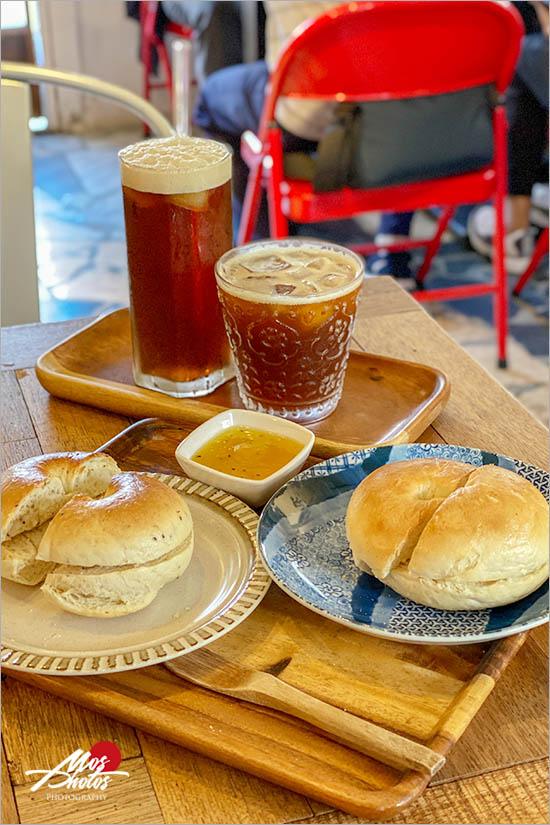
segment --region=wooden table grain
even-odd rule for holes
[[[316,802],[62,700],[9,677],[9,672],[2,684],[2,823],[352,823],[360,820]],[[548,822],[548,630],[544,625],[534,630],[452,753],[446,765],[421,798],[393,821],[403,823],[539,823]],[[446,408],[419,441],[461,443],[509,454],[543,467],[548,465],[548,435],[546,429],[461,348],[390,278],[366,280],[353,346],[381,354],[429,364],[444,370],[451,380],[451,396]],[[2,331],[2,459],[4,467],[41,452],[76,449],[93,450],[129,424],[128,418],[53,398],[37,382],[33,366],[39,354],[89,322],[84,320],[6,328]],[[79,747],[84,750],[102,739],[117,743],[128,778],[104,800],[48,799],[44,788],[33,793],[26,771],[54,766]]]

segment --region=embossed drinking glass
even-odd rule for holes
[[[306,239],[285,239],[252,243],[229,251],[216,263],[216,278],[226,329],[236,363],[239,392],[246,408],[276,415],[304,423],[320,420],[333,412],[341,397],[360,288],[364,272],[363,260],[350,250],[328,242]]]

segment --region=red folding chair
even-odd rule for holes
[[[156,25],[159,3],[142,0],[139,5],[141,36],[141,58],[143,69],[143,97],[150,102],[152,89],[168,89],[171,102],[173,93],[172,78],[172,71],[165,44],[156,33]],[[195,31],[190,27],[168,21],[164,31],[185,39],[192,39]],[[152,80],[153,56],[153,49],[155,49],[158,56],[159,68],[164,76],[157,80]]]
[[[434,238],[424,240],[409,240],[383,248],[395,251],[427,246],[425,258],[416,278],[419,288],[413,294],[420,300],[450,300],[493,293],[499,364],[505,366],[507,326],[507,290],[503,245],[503,207],[507,184],[506,116],[503,95],[511,79],[520,48],[523,27],[520,16],[509,3],[432,0],[428,2],[392,0],[388,2],[353,2],[333,9],[300,27],[281,55],[268,84],[258,135],[246,131],[241,138],[241,154],[250,169],[238,239],[240,244],[250,240],[256,224],[262,187],[266,187],[271,238],[288,236],[288,220],[305,223],[339,219],[372,210],[400,212],[436,206],[444,206]],[[347,101],[370,101],[413,98],[457,91],[491,83],[495,86],[499,98],[493,114],[494,157],[492,163],[476,172],[374,189],[344,189],[318,194],[310,181],[285,178],[281,132],[273,116],[279,96]],[[483,202],[493,197],[497,214],[493,282],[428,290],[422,289],[423,280],[454,210],[459,204]],[[371,243],[352,247],[365,255],[376,251],[376,245]]]

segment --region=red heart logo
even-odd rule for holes
[[[121,753],[117,745],[109,741],[100,741],[92,746],[90,750],[90,755],[91,759],[95,758],[101,760],[104,756],[104,766],[99,772],[108,771],[106,772],[116,771],[121,761]]]

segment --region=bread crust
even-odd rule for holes
[[[455,579],[443,580],[436,580],[413,576],[410,571],[400,566],[391,571],[384,583],[400,594],[417,602],[445,610],[480,610],[507,604],[518,600],[535,591],[548,578],[548,567],[543,565],[540,569],[512,579],[501,579],[490,581],[459,582]]]
[[[9,469],[2,479],[2,576],[22,584],[35,585],[46,579],[41,590],[65,610],[82,615],[107,618],[132,613],[148,605],[163,586],[181,575],[189,563],[193,549],[193,524],[187,504],[177,491],[156,479],[140,473],[120,473],[116,461],[101,453],[59,453],[29,459]]]
[[[75,493],[85,492],[92,496],[104,493],[112,476],[119,471],[117,463],[108,455],[101,453],[70,452],[44,455],[30,458],[11,467],[2,475],[1,493],[2,497],[1,529],[2,545],[2,577],[27,585],[37,585],[52,568],[51,564],[38,561],[35,554],[40,542],[35,541],[37,533]]]
[[[33,529],[20,534],[2,543],[1,574],[3,578],[30,586],[38,585],[55,566],[53,563],[41,561],[36,558],[37,549],[46,528],[46,523]]]
[[[166,555],[139,566],[85,568],[61,565],[48,575],[41,589],[64,610],[84,616],[102,618],[112,618],[136,612],[150,604],[164,585],[176,579],[183,574],[191,559],[193,548],[193,534],[189,533],[184,543]]]
[[[72,493],[87,492],[91,495],[98,495],[105,490],[111,477],[120,470],[117,464],[109,455],[101,453],[68,452],[50,454],[29,458],[7,469],[2,475],[1,492],[2,498],[1,535],[2,541],[8,538],[35,527],[53,516]],[[37,509],[29,514],[27,520],[22,512],[30,499],[36,499]]]
[[[374,575],[399,593],[420,603],[451,610],[488,608],[513,602],[535,590],[548,577],[548,506],[542,494],[527,480],[515,473],[495,465],[474,466],[443,459],[419,459],[383,465],[365,478],[353,493],[346,516],[346,530],[356,564]]]
[[[187,504],[179,493],[159,480],[140,473],[129,472],[114,475],[102,499],[94,499],[84,495],[76,495],[62,508],[50,523],[41,542],[37,556],[41,560],[66,565],[89,567],[95,566],[112,567],[124,565],[139,565],[163,556],[182,545],[192,532],[192,520]]]

